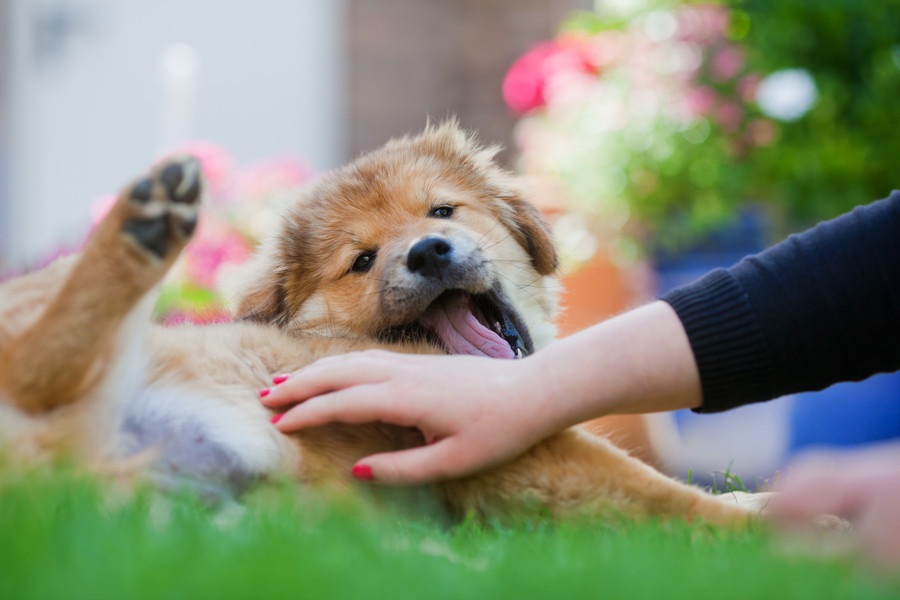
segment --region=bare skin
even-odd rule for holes
[[[838,515],[850,521],[853,526],[852,542],[877,566],[889,571],[900,564],[900,445],[894,444],[885,446],[849,452],[816,453],[806,456],[795,465],[780,494],[774,496],[768,507],[769,513],[787,529],[793,529],[798,524],[807,523],[819,515],[828,514]]]
[[[701,398],[699,377],[685,332],[674,311],[666,303],[656,302],[564,339],[520,362],[462,356],[435,356],[399,355],[383,352],[364,352],[325,359],[292,374],[262,399],[270,409],[295,404],[276,424],[281,431],[289,432],[333,421],[360,423],[379,420],[420,429],[431,444],[420,448],[366,457],[357,463],[355,473],[362,472],[381,484],[409,484],[466,476],[508,461],[546,437],[565,428],[602,414],[645,412],[700,406]],[[612,351],[597,353],[595,348],[607,348]]]

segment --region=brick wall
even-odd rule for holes
[[[427,116],[437,119],[456,114],[464,126],[478,131],[483,140],[510,146],[513,119],[503,103],[500,90],[502,78],[509,65],[535,42],[549,38],[554,34],[562,18],[572,10],[590,4],[581,0],[347,0],[348,104],[348,145],[352,156],[380,145],[390,137],[419,130],[424,126]]]

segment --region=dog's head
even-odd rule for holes
[[[274,323],[285,329],[336,336],[390,341],[424,337],[438,342],[449,352],[511,358],[532,352],[553,338],[557,258],[548,230],[535,209],[525,201],[519,180],[493,162],[495,150],[482,148],[452,123],[429,128],[420,136],[390,141],[386,146],[324,176],[285,214],[280,230],[265,243],[246,271],[237,302],[238,318]]]

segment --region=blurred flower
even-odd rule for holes
[[[502,85],[503,97],[509,107],[518,114],[524,114],[546,105],[545,91],[551,78],[582,73],[596,73],[596,68],[590,60],[589,50],[579,39],[562,39],[560,40],[541,43],[531,49],[514,63],[505,76]]]
[[[102,220],[112,207],[117,199],[116,195],[111,194],[98,197],[91,203],[90,210],[90,217],[92,226],[94,226]]]
[[[717,97],[715,91],[708,87],[702,86],[688,90],[685,100],[690,116],[701,116],[709,114],[715,106]]]
[[[759,147],[771,144],[774,140],[777,134],[777,130],[773,123],[766,119],[761,119],[757,118],[750,122],[747,128],[748,141],[750,145]]]
[[[744,115],[744,111],[738,103],[729,101],[719,106],[716,112],[716,121],[725,132],[732,133],[736,132],[739,128],[743,120]]]
[[[738,84],[738,93],[741,100],[745,103],[755,101],[757,92],[761,79],[760,75],[754,74],[750,74],[741,78]]]
[[[240,264],[246,261],[252,253],[252,244],[241,234],[227,224],[211,220],[212,224],[202,220],[198,227],[194,243],[190,244],[185,250],[184,254],[185,270],[186,277],[194,284],[204,288],[214,289],[217,285],[217,275],[224,264]]]
[[[168,154],[170,156],[181,154],[190,154],[199,160],[203,174],[206,191],[206,197],[214,202],[228,200],[228,187],[234,174],[235,162],[232,156],[222,147],[205,141],[196,141],[180,147]]]
[[[745,59],[742,51],[733,46],[727,46],[716,52],[711,61],[711,68],[714,78],[719,81],[726,81],[736,76],[744,66]]]
[[[722,5],[704,4],[680,6],[677,12],[679,33],[686,39],[697,42],[706,43],[724,37],[729,22],[728,9]]]
[[[567,215],[578,215],[591,224],[593,235],[612,244],[635,247],[629,236],[652,236],[658,240],[678,233],[678,222],[685,237],[694,234],[728,211],[717,209],[743,201],[744,197],[725,199],[723,187],[740,185],[725,163],[747,156],[751,149],[770,143],[776,134],[775,125],[760,115],[753,101],[760,76],[747,70],[745,50],[727,36],[731,13],[719,4],[682,4],[648,0],[604,21],[614,8],[604,2],[603,11],[579,30],[570,27],[554,40],[536,46],[513,64],[504,82],[504,97],[511,109],[521,117],[516,133],[522,169],[538,179],[552,179],[564,198],[551,203],[554,209]],[[691,222],[695,215],[710,215],[704,223]]]
[[[756,99],[762,112],[770,117],[784,121],[796,121],[808,112],[812,107],[817,99],[818,93],[815,83],[809,72],[803,69],[784,69],[773,73],[761,81],[757,90]]]

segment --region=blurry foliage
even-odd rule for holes
[[[565,211],[588,216],[627,255],[636,255],[638,246],[674,248],[688,246],[714,227],[736,217],[750,200],[762,203],[793,230],[887,195],[899,182],[900,135],[894,132],[900,116],[900,0],[837,0],[819,3],[806,0],[733,0],[717,3],[647,0],[613,11],[577,13],[563,25],[552,49],[545,43],[540,64],[527,54],[510,69],[503,91],[510,106],[522,115],[518,137],[524,170],[557,179],[567,196]],[[814,83],[812,102],[795,120],[761,110],[758,89],[766,76],[789,69]],[[678,67],[675,57],[698,50],[701,59]],[[558,55],[577,49],[585,65]],[[663,100],[642,106],[648,93]],[[618,123],[608,115],[627,114],[626,122]]]
[[[745,40],[750,63],[760,71],[769,72],[784,68],[801,67],[811,72],[819,91],[818,100],[807,115],[795,122],[781,124],[780,138],[774,145],[758,150],[750,163],[760,196],[776,202],[796,224],[833,217],[857,205],[887,196],[892,189],[900,188],[900,101],[900,0],[830,0],[822,3],[805,0],[732,0],[736,13],[750,24]]]

